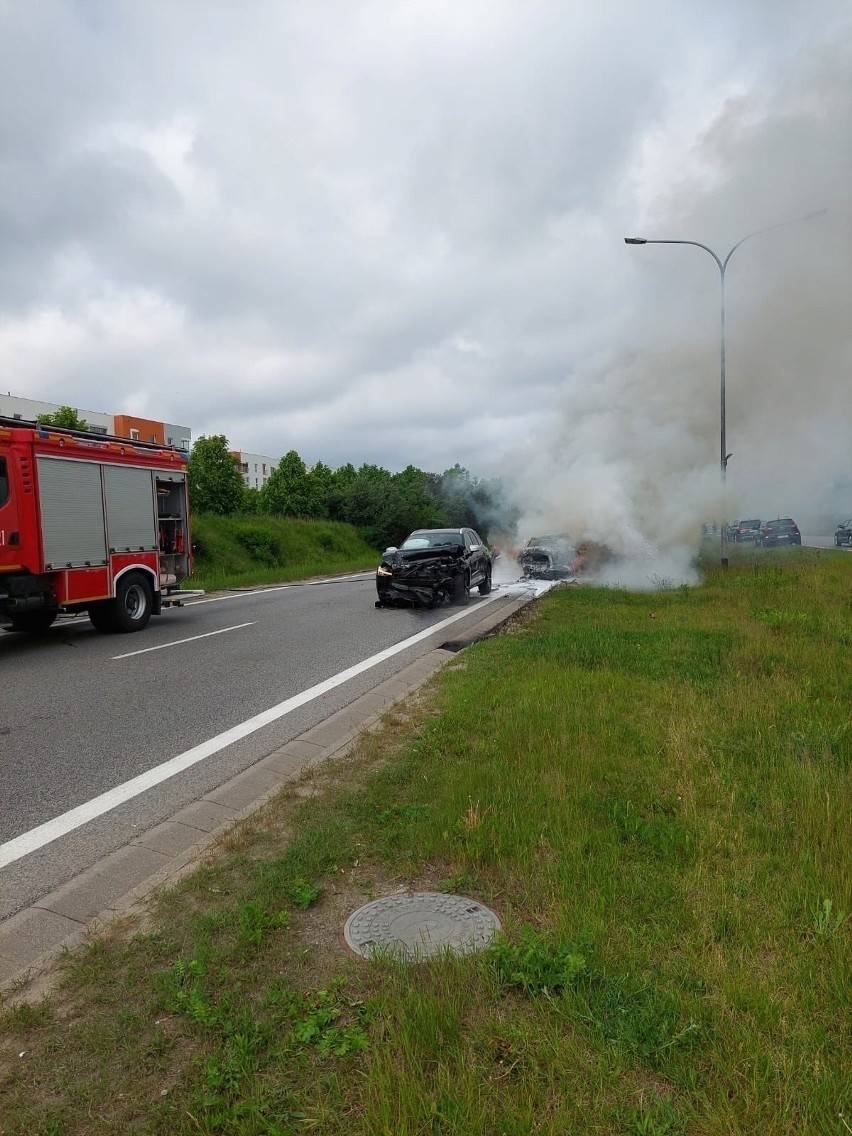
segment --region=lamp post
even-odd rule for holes
[[[629,245],[664,244],[691,245],[704,250],[715,260],[720,272],[721,298],[720,338],[720,464],[722,499],[722,514],[720,522],[720,559],[722,566],[727,567],[728,562],[726,554],[726,472],[728,460],[732,455],[726,450],[726,412],[725,331],[725,277],[727,266],[734,252],[744,243],[754,237],[793,224],[812,219],[824,214],[828,211],[824,209],[805,216],[758,229],[742,238],[732,247],[723,259],[710,247],[700,242],[685,240],[648,239],[639,237],[624,237],[625,243]]]

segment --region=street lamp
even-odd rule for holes
[[[624,237],[625,243],[629,245],[666,244],[691,245],[702,249],[711,255],[720,270],[721,297],[720,344],[720,464],[722,495],[722,514],[720,528],[720,558],[722,566],[727,566],[726,547],[726,522],[725,518],[726,476],[727,463],[732,454],[726,451],[725,324],[725,275],[727,266],[734,252],[744,243],[754,237],[783,227],[812,219],[825,214],[828,211],[824,209],[804,216],[759,229],[742,238],[732,247],[723,260],[712,248],[700,242],[685,240],[648,239],[639,237]]]

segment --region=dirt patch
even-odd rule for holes
[[[376,861],[360,861],[347,868],[343,868],[328,882],[316,903],[293,919],[291,930],[301,952],[304,969],[315,971],[317,981],[321,981],[347,961],[364,962],[344,943],[343,928],[349,916],[366,903],[388,896],[408,895],[418,892],[438,892],[446,890],[446,883],[458,869],[450,864],[425,864],[415,878],[389,872],[387,865]]]

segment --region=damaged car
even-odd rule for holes
[[[377,607],[402,605],[432,608],[445,602],[460,604],[467,603],[472,587],[477,587],[480,595],[488,595],[492,588],[492,558],[489,549],[478,533],[469,528],[453,529],[424,529],[413,531],[400,547],[387,548],[376,574]]]
[[[566,534],[554,534],[529,538],[516,556],[523,577],[534,579],[559,579],[574,575],[579,571],[582,565],[582,558],[578,548]]]

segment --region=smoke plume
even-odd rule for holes
[[[727,272],[727,448],[731,453],[724,506],[720,486],[720,273],[702,249],[659,244],[624,248],[624,272],[631,276],[638,299],[635,310],[612,330],[612,347],[566,376],[564,397],[551,430],[527,441],[501,465],[522,515],[519,535],[566,531],[579,540],[602,541],[627,560],[617,576],[622,584],[651,586],[660,579],[691,580],[703,521],[793,515],[805,535],[830,532],[841,517],[851,516],[852,362],[852,54],[846,41],[815,47],[770,88],[727,100],[684,160],[689,171],[628,224],[612,240],[628,235],[702,242],[723,257],[744,235],[788,221],[795,222],[751,238],[733,254]],[[822,209],[822,217],[797,220]]]

